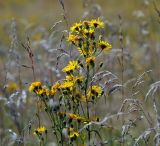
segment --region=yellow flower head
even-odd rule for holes
[[[74,140],[75,139],[78,137],[79,137],[79,133],[74,131],[75,132],[71,132],[69,135],[69,138]]]
[[[74,128],[71,127],[67,127],[68,134],[69,133],[74,131]]]
[[[41,89],[42,88],[42,84],[39,82],[32,82],[30,86],[29,87],[29,91],[31,92],[35,90],[35,91]]]
[[[50,91],[50,95],[53,96],[56,94],[56,90],[55,89],[51,89]]]
[[[110,44],[105,41],[100,41],[98,44],[98,45],[100,49],[105,51],[109,51],[112,46],[110,45],[112,44]]]
[[[52,85],[51,89],[57,90],[59,88],[60,84],[61,83],[57,82],[53,85]]]
[[[35,92],[37,95],[41,95],[46,91],[43,89],[38,89],[40,90],[36,90]]]
[[[67,78],[63,79],[67,82],[71,82],[75,83],[76,81],[76,77],[72,75],[69,75],[65,77]]]
[[[86,38],[91,37],[89,38],[93,38],[95,30],[94,32],[94,29],[84,29],[83,32],[82,32],[84,37]]]
[[[95,30],[93,29],[89,29],[89,34],[92,39],[94,36]]]
[[[83,76],[77,76],[69,75],[67,76],[66,76],[64,80],[66,81],[64,82],[73,82],[75,85],[76,81],[79,83],[83,81]]]
[[[97,20],[95,19],[91,20],[90,22],[90,26],[96,28],[103,28],[104,27],[104,23],[98,18]]]
[[[41,134],[45,132],[46,129],[43,125],[42,127],[38,127],[38,128],[34,130],[34,134]]]
[[[67,81],[69,82],[64,82],[58,87],[63,90],[68,89],[72,89],[72,88],[74,84],[75,83],[71,82]]]
[[[87,96],[81,95],[79,99],[81,102],[86,102],[87,98],[85,97]]]
[[[68,138],[71,138],[69,139],[74,140],[78,137],[79,137],[79,133],[74,130],[74,128],[68,127],[67,130],[68,134]]]
[[[69,61],[68,65],[62,69],[63,72],[70,73],[74,71],[75,69],[79,68],[78,61]]]
[[[76,80],[78,83],[82,83],[84,79],[84,77],[82,76],[76,76]]]
[[[75,44],[78,39],[76,35],[74,35],[70,34],[67,40],[70,42]]]
[[[79,23],[75,23],[71,28],[70,26],[70,31],[73,32],[79,32],[80,31],[82,27],[82,23],[80,21]]]
[[[88,29],[84,29],[83,32],[83,36],[85,37],[89,37],[89,30]]]
[[[87,95],[87,96],[91,97],[89,96],[97,96],[95,97],[101,96],[102,91],[100,86],[93,85],[95,86],[91,86],[89,91]]]
[[[51,88],[49,93],[50,93],[51,96],[54,96],[56,94],[57,88],[58,90],[61,84],[59,82],[55,82],[57,83],[53,84]]]
[[[7,93],[11,93],[19,88],[17,84],[14,82],[9,82],[6,87],[6,91]]]
[[[87,65],[92,64],[94,63],[95,59],[95,57],[93,56],[86,58],[86,63]]]
[[[40,133],[46,132],[44,131],[46,130],[44,126],[42,127],[37,128],[37,131]]]
[[[44,93],[47,97],[48,95],[49,97],[50,93],[49,89],[44,89]]]
[[[88,120],[83,117],[79,116],[77,119],[77,122],[80,123],[84,124],[88,123]]]
[[[75,114],[69,113],[68,116],[69,119],[72,120],[77,120],[78,116]]]

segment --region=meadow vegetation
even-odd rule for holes
[[[160,61],[160,44],[159,40],[160,28],[160,2],[155,0],[134,0],[134,2],[110,0],[87,0],[67,1],[61,0],[53,1],[49,0],[43,1],[12,0],[0,1],[0,20],[1,24],[0,29],[0,117],[0,146],[15,146],[108,146],[160,146],[160,69],[159,65]]]

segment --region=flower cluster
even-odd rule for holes
[[[81,56],[85,57],[86,58],[90,58],[85,61],[89,64],[90,63],[89,60],[95,61],[94,60],[94,55],[99,51],[109,51],[112,46],[107,42],[106,41],[101,39],[101,37],[98,38],[98,41],[96,37],[96,32],[100,29],[104,27],[104,23],[98,19],[94,19],[90,21],[85,21],[77,23],[74,24],[70,29],[70,33],[68,37],[68,41],[76,46]]]
[[[88,130],[81,132],[78,131],[86,124],[92,121],[98,121],[99,119],[97,115],[92,111],[96,102],[103,94],[101,86],[98,82],[93,82],[93,78],[95,74],[96,67],[96,60],[99,55],[104,51],[110,51],[111,46],[108,42],[103,39],[101,35],[99,35],[100,31],[98,31],[104,27],[104,24],[99,18],[88,21],[82,21],[71,26],[69,36],[67,36],[67,41],[76,47],[77,51],[79,55],[79,60],[75,59],[77,58],[71,60],[63,67],[62,72],[64,72],[65,76],[64,78],[56,82],[50,86],[43,86],[41,82],[33,82],[29,87],[29,91],[34,93],[38,95],[44,104],[45,110],[53,124],[52,127],[55,135],[58,140],[63,145],[70,145],[70,143],[78,145],[84,145],[86,141],[90,141],[91,135],[91,131],[95,131],[95,129],[89,129],[92,127],[88,127]],[[43,127],[36,129],[36,133],[40,134],[44,132],[45,129]],[[64,141],[64,136],[68,140]],[[91,106],[92,110],[89,110]]]

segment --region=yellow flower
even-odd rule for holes
[[[99,46],[101,50],[108,51],[109,51],[112,46],[110,45],[112,44],[110,44],[105,41],[101,41],[98,43],[98,47]]]
[[[72,120],[77,120],[78,116],[75,114],[69,113],[68,116],[69,119]]]
[[[72,139],[77,139],[75,138],[79,137],[79,133],[74,131],[75,132],[71,132],[69,135],[69,138]]]
[[[84,29],[83,31],[83,35],[84,37],[88,37],[89,35],[89,30],[88,29]]]
[[[67,128],[67,129],[69,133],[74,131],[74,128],[68,127]]]
[[[37,128],[37,131],[40,133],[46,132],[44,131],[46,130],[44,126],[42,127]]]
[[[84,77],[82,76],[76,76],[76,79],[77,83],[82,83],[84,79]]]
[[[70,26],[70,31],[73,32],[79,32],[80,31],[82,27],[82,23],[80,21],[79,23],[75,23],[71,28]]]
[[[77,122],[84,124],[87,124],[89,121],[83,117],[79,116],[77,119]]]
[[[72,88],[74,84],[75,83],[71,82],[67,81],[69,82],[64,82],[58,87],[63,90],[66,89],[72,89]]]
[[[46,90],[43,88],[35,90],[35,93],[38,95],[46,95]]]
[[[56,94],[56,90],[55,89],[51,89],[50,91],[50,95],[53,96]]]
[[[51,89],[57,90],[59,88],[60,84],[61,83],[57,82],[53,85],[52,85]]]
[[[86,102],[87,98],[85,97],[87,96],[81,95],[79,99],[81,102]]]
[[[76,81],[79,83],[83,81],[83,76],[77,76],[70,75],[66,76],[65,80],[64,78],[65,82],[73,82],[75,84]]]
[[[58,90],[61,84],[58,82],[56,82],[56,83],[52,85],[50,92],[50,95],[53,96],[56,94],[57,88]]]
[[[91,28],[92,27],[99,28],[103,28],[104,27],[104,23],[98,18],[97,20],[95,19],[91,20],[90,23]]]
[[[50,95],[50,93],[49,89],[47,89],[41,86],[43,85],[39,82],[32,82],[30,86],[29,85],[29,90],[30,92],[34,91],[37,95],[48,96]]]
[[[90,37],[93,38],[94,36],[95,30],[94,29],[90,29],[89,32]]]
[[[67,83],[68,81],[71,82],[75,83],[76,81],[76,77],[72,75],[68,75],[68,77],[67,75],[65,79],[64,79]]]
[[[95,97],[101,96],[102,91],[100,86],[93,85],[95,86],[91,86],[89,91],[87,95],[87,96],[91,97],[89,96],[97,96]]]
[[[35,91],[42,88],[42,86],[40,82],[32,82],[30,86],[29,87],[29,91],[31,92],[35,90]]]
[[[65,128],[67,129],[68,137],[69,138],[72,140],[75,140],[78,136],[79,138],[79,133],[74,130],[74,128],[70,127]]]
[[[49,89],[44,89],[44,92],[47,97],[48,95],[49,97],[50,93]]]
[[[94,29],[84,29],[83,32],[83,36],[86,38],[91,37],[89,38],[93,38],[95,30],[94,32]]]
[[[46,129],[43,125],[42,127],[38,127],[38,128],[34,130],[34,134],[41,134],[45,132]]]
[[[19,88],[17,84],[14,82],[9,82],[6,87],[6,91],[7,93],[11,93]]]
[[[77,36],[71,34],[71,36],[70,34],[67,40],[70,42],[75,43],[76,43],[77,39],[78,40]]]
[[[92,64],[94,63],[95,59],[95,57],[93,56],[86,58],[86,63],[87,65]]]
[[[68,65],[65,67],[64,67],[62,71],[67,73],[71,73],[72,72],[76,69],[79,68],[78,61],[69,61]]]

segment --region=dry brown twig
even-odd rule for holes
[[[23,44],[21,44],[23,48],[27,51],[29,58],[31,61],[31,66],[25,65],[21,65],[24,67],[33,69],[32,70],[33,77],[35,82],[36,79],[35,74],[34,61],[33,57],[34,57],[33,53],[30,47],[30,41],[28,36],[27,38],[27,43],[25,44],[21,43]]]

